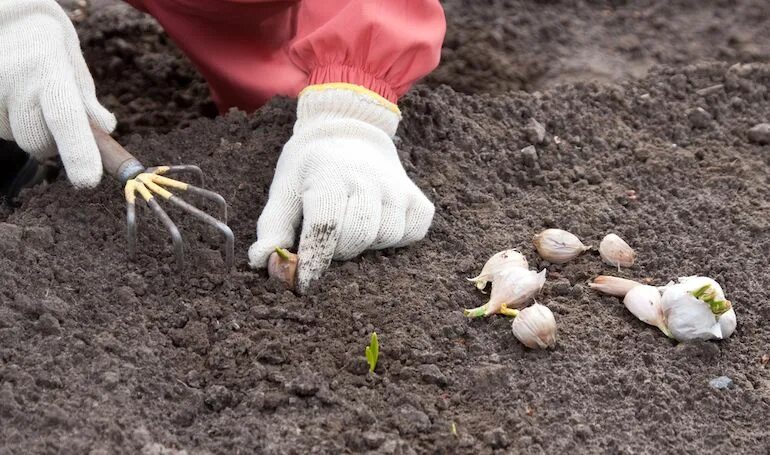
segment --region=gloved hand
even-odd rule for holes
[[[402,246],[422,239],[430,226],[434,212],[434,206],[408,177],[400,162],[392,140],[400,119],[398,108],[380,96],[361,87],[349,84],[323,84],[306,88],[299,96],[297,119],[292,137],[286,144],[278,161],[267,204],[257,223],[257,240],[249,250],[250,266],[257,268],[265,267],[269,256],[276,246],[292,247],[300,220],[303,224],[298,253],[297,290],[304,293],[311,281],[318,278],[334,259],[345,260],[358,255],[365,250]]]
[[[102,175],[101,159],[89,125],[89,119],[108,132],[112,132],[117,124],[114,116],[103,107],[96,98],[94,83],[82,55],[75,29],[65,13],[54,0],[0,0],[0,138],[15,141],[22,149],[40,160],[60,154],[70,181],[77,187],[92,187],[97,185]]]

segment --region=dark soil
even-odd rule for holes
[[[203,117],[213,117],[217,115],[217,110],[208,93],[208,86],[192,65],[164,33],[155,20],[125,4],[96,0],[100,5],[90,9],[88,15],[77,24],[84,54],[95,81],[103,104],[114,113],[119,120],[116,134],[120,136],[129,133],[163,133],[188,126],[191,120]]]
[[[165,134],[124,135],[123,142],[147,163],[196,163],[208,172],[208,185],[231,202],[231,225],[237,237],[237,271],[223,275],[217,235],[176,214],[188,242],[188,269],[177,275],[165,232],[143,211],[138,261],[126,262],[123,203],[119,185],[107,179],[97,191],[75,191],[63,180],[25,192],[21,208],[1,213],[0,238],[0,452],[15,453],[331,453],[350,452],[397,453],[765,453],[770,451],[769,288],[766,263],[770,248],[770,148],[749,142],[746,130],[770,119],[770,65],[736,66],[712,63],[657,68],[641,79],[609,84],[579,82],[533,93],[461,94],[449,87],[423,85],[401,100],[404,117],[397,142],[406,170],[437,205],[436,217],[428,239],[404,250],[370,252],[353,261],[335,264],[304,298],[246,266],[246,254],[280,148],[292,132],[294,102],[279,98],[252,115],[234,112],[216,119],[201,118]],[[636,249],[639,263],[621,275],[663,283],[680,275],[703,274],[722,282],[738,313],[738,330],[728,341],[677,344],[634,318],[617,299],[595,295],[585,284],[595,275],[612,272],[593,252],[561,267],[544,263],[532,252],[531,235],[547,227],[564,228],[595,245],[604,234],[615,231]],[[534,267],[547,267],[549,280],[538,299],[556,313],[559,343],[553,351],[530,351],[513,338],[507,318],[466,321],[461,309],[483,303],[485,297],[463,278],[474,275],[492,253],[518,246]],[[381,338],[381,353],[376,375],[368,375],[363,351],[372,330]],[[546,138],[540,143],[526,127],[532,118],[546,126]],[[708,381],[725,374],[734,387],[716,391]],[[667,29],[682,31],[673,14],[659,14]],[[516,5],[495,4],[501,18]]]
[[[702,61],[767,62],[770,58],[770,8],[765,0],[717,1],[682,0],[592,1],[451,0],[444,2],[448,25],[441,66],[425,80],[431,86],[446,84],[463,93],[501,93],[511,90],[542,90],[560,83],[588,80],[613,81],[642,77],[655,64],[690,64]]]

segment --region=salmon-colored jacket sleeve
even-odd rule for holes
[[[163,26],[168,34],[191,59],[208,81],[214,98],[222,111],[233,106],[248,110],[258,107],[271,97],[279,94],[295,96],[308,85],[337,82],[356,84],[372,90],[394,103],[418,79],[426,75],[438,65],[446,25],[442,8],[437,0],[299,0],[277,1],[251,0],[126,0],[131,4],[153,15]]]

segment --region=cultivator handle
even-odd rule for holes
[[[91,129],[101,156],[103,166],[106,172],[123,183],[125,183],[140,173],[144,171],[145,167],[132,155],[116,141],[105,131],[93,123],[91,123]]]

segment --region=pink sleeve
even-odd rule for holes
[[[336,82],[352,83],[363,86],[394,102],[409,89],[416,80],[426,75],[438,65],[446,27],[444,14],[438,0],[326,0],[318,1],[306,0],[300,4],[297,20],[297,34],[289,49],[289,59],[308,75],[308,85]]]
[[[124,1],[132,6],[137,9],[143,12],[147,12],[142,0],[124,0]]]
[[[214,99],[223,112],[233,105],[249,111],[257,108],[273,96],[279,94],[295,96],[307,85],[335,82],[351,83],[363,86],[394,102],[417,80],[437,66],[445,30],[444,14],[438,0],[125,0],[130,4],[153,15],[179,47],[185,52],[208,82]]]

